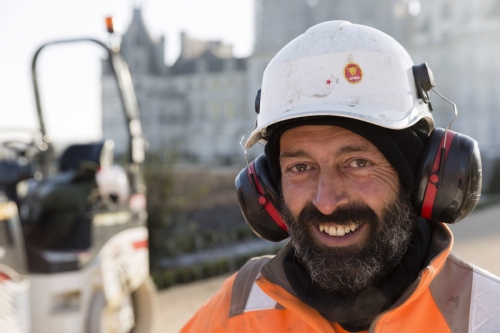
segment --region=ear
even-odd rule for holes
[[[272,179],[267,158],[264,154],[261,154],[238,174],[235,180],[239,204],[246,221],[253,231],[260,237],[269,241],[278,242],[289,237],[287,228],[279,212],[280,206],[280,198],[277,186]]]
[[[420,160],[417,176],[415,189],[412,200],[414,206],[422,217],[436,222],[455,223],[463,219],[472,212],[480,198],[482,179],[482,171],[480,155],[478,145],[474,139],[462,134],[441,128],[436,128],[429,137]]]

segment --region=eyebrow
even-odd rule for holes
[[[342,147],[341,149],[336,152],[335,156],[337,157],[343,154],[355,152],[366,151],[370,150],[368,145],[362,144],[358,145],[350,145]]]
[[[368,145],[362,144],[360,145],[348,145],[341,148],[335,153],[336,158],[337,157],[347,153],[366,151],[370,150]],[[280,154],[279,158],[288,158],[307,157],[311,157],[311,155],[306,151],[302,149],[299,149],[299,150],[287,152],[284,152]]]
[[[304,150],[303,149],[299,149],[299,150],[288,152],[281,153],[279,157],[282,158],[288,158],[305,157],[310,157],[310,154]]]

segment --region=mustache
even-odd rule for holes
[[[317,226],[324,223],[334,223],[340,225],[346,225],[352,222],[362,223],[365,222],[372,223],[378,221],[379,218],[373,209],[372,209],[365,204],[359,202],[355,202],[337,207],[331,214],[325,215],[318,210],[314,204],[310,203],[307,204],[300,213],[297,220],[300,224],[305,223],[312,224]]]

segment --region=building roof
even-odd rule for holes
[[[140,8],[135,8],[133,14],[132,20],[126,32],[123,36],[121,45],[122,53],[131,68],[131,72],[134,74],[146,74],[161,75],[166,74],[167,70],[164,59],[164,53],[165,41],[163,35],[158,40],[154,40],[151,36],[146,26],[142,17],[142,13]],[[145,62],[139,67],[136,62]],[[133,60],[137,57],[146,57],[143,59]]]
[[[175,75],[192,74],[202,72],[214,73],[223,71],[230,68],[231,70],[240,71],[246,70],[246,64],[247,58],[221,58],[209,51],[206,51],[196,58],[186,59],[180,56],[170,69],[170,74]]]
[[[154,48],[158,43],[154,41],[151,37],[142,17],[142,13],[140,8],[135,8],[133,13],[133,17],[131,22],[126,32],[123,36],[122,41],[122,48],[126,48],[130,46],[135,46],[147,48]]]

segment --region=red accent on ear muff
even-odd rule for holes
[[[265,192],[257,178],[256,173],[254,167],[254,163],[250,163],[250,164],[247,170],[250,180],[253,181],[256,186],[257,191],[259,195],[259,202],[264,208],[270,216],[276,223],[280,228],[287,232],[288,230],[286,225],[281,216],[277,210],[271,202],[266,196]]]
[[[440,149],[438,149],[434,161],[432,169],[431,174],[428,181],[422,207],[421,216],[427,219],[431,219],[435,200],[438,189],[438,184],[440,180],[438,172],[440,171],[440,167],[444,167],[444,163],[449,153],[451,144],[455,135],[455,132],[447,131],[447,134],[443,136],[439,145]],[[444,160],[442,164],[441,161],[442,156],[441,153],[443,145],[443,142],[446,137],[446,142],[444,145],[445,151]]]

